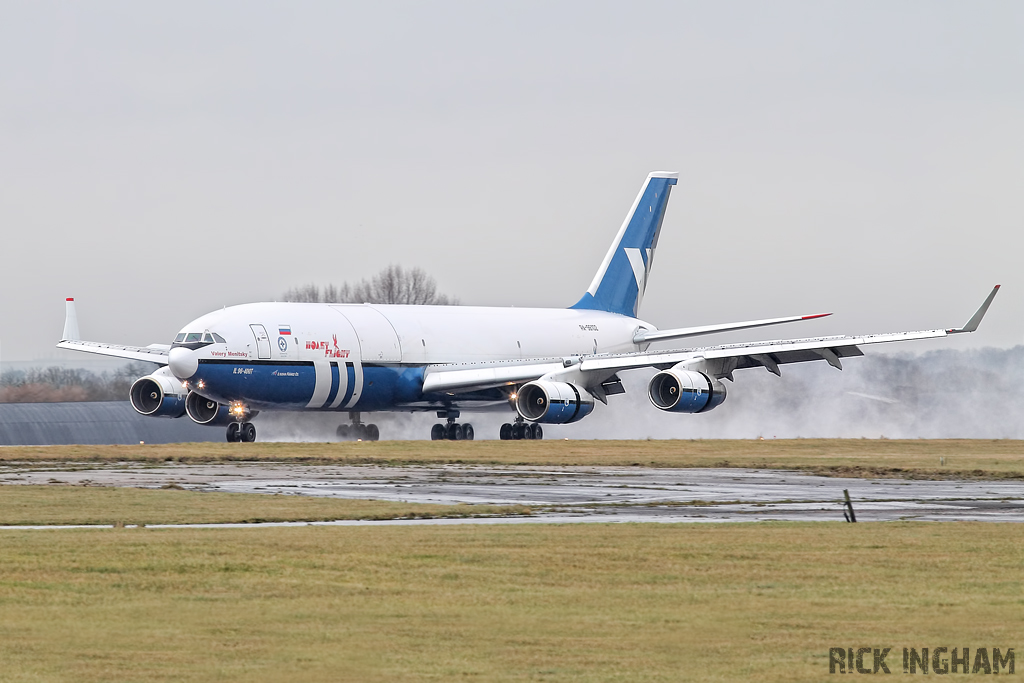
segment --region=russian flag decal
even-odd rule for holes
[[[283,336],[291,335],[291,330],[290,326],[286,325],[279,325],[279,334]]]

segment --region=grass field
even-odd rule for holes
[[[663,467],[744,467],[794,469],[829,476],[1024,479],[1024,440],[928,440],[798,439],[794,440],[530,441],[492,441],[452,442],[410,441],[330,443],[180,444],[163,445],[8,447],[0,449],[0,463],[79,462],[181,462],[267,461],[326,464],[406,464],[479,463],[484,464],[644,466]]]
[[[522,506],[465,505],[443,505],[282,495],[206,492],[99,487],[17,485],[0,487],[0,525],[123,524],[238,523],[264,522],[456,517],[529,514],[529,508]]]
[[[593,525],[473,527],[314,527],[237,530],[138,530],[0,531],[0,681],[237,680],[298,681],[539,681],[820,680],[828,678],[828,647],[893,647],[887,662],[894,675],[902,672],[901,647],[1021,647],[1024,630],[1024,528],[1016,525],[899,523],[869,525],[760,523],[727,525]]]

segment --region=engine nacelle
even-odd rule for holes
[[[520,387],[515,400],[516,411],[527,421],[551,424],[563,424],[578,421],[592,412],[594,405],[594,397],[586,390],[569,383],[545,381],[534,381]]]
[[[140,378],[132,384],[129,394],[130,401],[134,409],[140,414],[153,417],[179,418],[185,413],[186,391],[179,380],[172,375],[167,367],[163,367],[148,376]]]
[[[234,420],[229,411],[229,407],[190,391],[185,400],[185,410],[189,417],[198,424],[211,426],[226,425]]]
[[[649,383],[648,392],[651,401],[659,409],[672,412],[691,413],[698,413],[710,411],[726,400],[727,393],[725,385],[717,379],[713,379],[701,372],[674,367],[656,374]]]

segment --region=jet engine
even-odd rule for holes
[[[563,424],[577,421],[591,413],[594,407],[594,397],[584,389],[569,383],[538,380],[524,385],[518,390],[515,401],[517,412],[527,421],[551,424]]]
[[[189,417],[196,423],[209,426],[226,425],[235,420],[230,414],[228,406],[206,398],[190,390],[185,400],[185,410]]]
[[[651,401],[659,409],[670,412],[693,413],[708,412],[724,402],[727,392],[723,383],[700,372],[674,367],[654,375],[649,384],[648,393]]]
[[[185,413],[186,391],[179,380],[173,376],[168,368],[164,367],[147,376],[143,377],[135,381],[130,388],[129,397],[133,408],[142,415],[156,417],[179,418]]]

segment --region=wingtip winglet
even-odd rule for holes
[[[64,328],[61,341],[73,341],[78,340],[82,337],[80,336],[74,297],[66,297],[66,316]]]
[[[955,328],[946,330],[947,334],[967,333],[976,331],[999,290],[1001,285],[996,284],[981,306],[966,324],[961,328]]]

